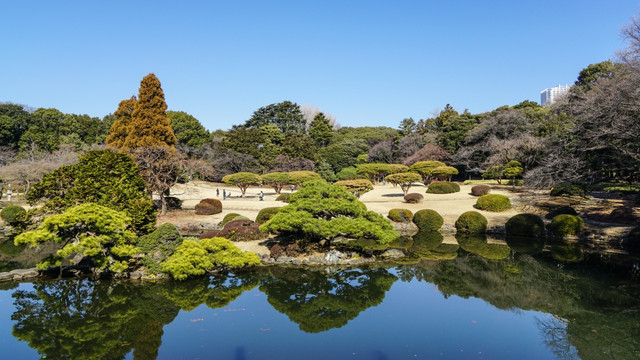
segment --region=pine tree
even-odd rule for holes
[[[131,115],[137,102],[136,96],[133,96],[129,99],[127,99],[120,102],[117,110],[114,114],[117,120],[111,125],[109,133],[106,139],[106,143],[114,148],[121,149],[130,131],[131,119]]]
[[[331,139],[333,130],[329,120],[325,116],[322,112],[319,112],[310,123],[309,135],[313,139],[315,143],[318,147],[322,147],[327,146]]]

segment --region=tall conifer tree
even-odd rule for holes
[[[131,115],[137,102],[136,96],[132,96],[130,99],[122,100],[119,104],[118,108],[114,114],[117,120],[111,125],[108,137],[106,139],[107,144],[115,148],[121,149],[130,131],[131,121]]]

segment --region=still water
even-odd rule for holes
[[[329,268],[318,269],[272,268],[178,282],[143,283],[130,281],[94,281],[83,279],[0,284],[0,348],[5,359],[270,359],[640,359],[640,290],[633,266],[620,268],[607,256],[582,254],[577,262],[570,253],[568,260],[549,250],[532,255],[512,250],[507,256],[495,256],[495,251],[466,251],[462,245],[454,259],[442,261],[423,260],[416,264],[351,269]],[[467,244],[467,250],[484,248]]]

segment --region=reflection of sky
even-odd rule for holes
[[[19,341],[12,336],[12,328],[15,322],[10,319],[15,309],[13,305],[14,300],[11,296],[16,290],[25,290],[32,291],[34,287],[29,283],[21,283],[18,288],[10,290],[0,290],[0,346],[2,357],[6,359],[35,359],[39,357],[36,351],[30,348],[26,342]]]
[[[479,299],[465,299],[455,296],[445,299],[434,285],[416,281],[406,282],[396,281],[381,304],[365,310],[343,327],[315,334],[301,332],[297,325],[268,305],[266,295],[257,289],[245,293],[225,308],[211,309],[203,305],[190,312],[181,312],[172,323],[164,327],[163,343],[158,358],[215,359],[421,359],[430,358],[454,359],[547,359],[556,357],[545,345],[536,321],[552,318],[547,314],[529,311],[502,311]]]

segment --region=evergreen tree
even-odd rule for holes
[[[333,130],[329,120],[325,116],[321,111],[313,119],[310,123],[309,134],[310,136],[318,147],[326,147],[331,139]]]

